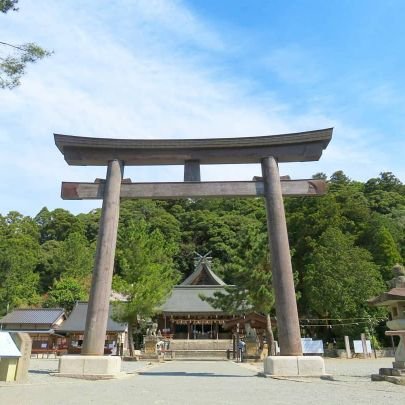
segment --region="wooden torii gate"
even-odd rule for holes
[[[272,262],[272,273],[280,350],[282,356],[302,356],[299,324],[287,230],[282,196],[306,196],[323,194],[326,190],[324,180],[292,180],[280,178],[277,163],[313,161],[318,160],[331,139],[333,128],[312,131],[259,137],[200,139],[155,140],[90,138],[54,134],[55,142],[69,165],[84,165],[107,166],[106,179],[92,183],[62,182],[62,199],[72,200],[89,199],[103,199],[96,254],[82,351],[82,355],[103,355],[118,226],[120,198],[152,198],[159,199],[196,197],[264,197],[266,202],[267,222]],[[262,177],[249,181],[200,182],[200,164],[239,164],[244,163],[261,163]],[[123,179],[124,166],[163,165],[184,165],[184,183],[135,183]]]

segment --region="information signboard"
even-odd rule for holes
[[[363,353],[363,349],[362,342],[361,340],[354,340],[353,343],[354,347],[354,351],[356,354],[360,354]],[[367,353],[371,354],[372,352],[371,344],[370,340],[366,340]]]
[[[303,354],[322,354],[324,353],[323,342],[322,340],[314,340],[307,338],[303,338],[301,339]]]

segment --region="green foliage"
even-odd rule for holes
[[[12,212],[5,217],[0,217],[0,312],[4,313],[7,308],[11,309],[15,307],[38,305],[41,299],[38,293],[39,287],[39,275],[35,273],[35,269],[39,261],[39,245],[38,234],[32,220],[16,212]]]
[[[203,200],[189,201],[178,217],[181,224],[182,238],[181,250],[179,256],[184,264],[181,268],[186,269],[185,273],[192,271],[192,257],[194,251],[206,252],[211,251],[214,259],[213,263],[215,270],[227,283],[231,283],[232,268],[239,265],[240,255],[243,251],[243,242],[246,231],[250,226],[257,234],[265,234],[266,224],[263,201],[259,199],[214,199],[210,200]]]
[[[40,276],[40,289],[41,293],[45,293],[52,286],[54,282],[60,275],[57,264],[58,258],[58,254],[61,248],[61,242],[53,240],[49,240],[44,243],[40,246],[40,257],[39,262],[37,266],[37,271]]]
[[[18,11],[17,4],[19,0],[0,0],[0,12],[5,13],[7,13],[9,10]]]
[[[41,243],[51,240],[63,241],[68,237],[70,233],[78,233],[85,234],[86,226],[81,217],[77,217],[63,209],[56,209],[53,211],[49,211],[45,206],[35,217],[36,222],[40,228],[40,233]]]
[[[28,63],[34,63],[41,59],[42,59],[53,54],[34,43],[28,43],[16,46],[0,41],[0,45],[3,47],[11,48],[14,53],[0,57],[0,88],[5,89],[5,88],[12,89],[20,85],[21,83],[20,79],[25,73],[26,67]]]
[[[68,275],[77,279],[82,280],[86,279],[90,274],[92,270],[94,261],[94,255],[95,251],[94,246],[90,246],[84,236],[79,233],[73,233],[68,236],[66,240],[62,242],[55,257],[56,265],[56,270],[59,274]]]
[[[400,199],[392,206],[383,204],[389,208],[383,211],[374,209],[373,194],[379,187],[384,188],[385,192],[392,192],[392,186],[396,189],[404,187],[399,181],[395,180],[390,176],[381,175],[384,181],[376,179],[373,186],[352,181],[341,172],[337,172],[330,178],[328,194],[320,198],[286,198],[285,203],[290,243],[292,254],[293,269],[297,272],[298,278],[297,291],[302,298],[298,301],[300,314],[306,314],[311,313],[311,306],[309,302],[309,293],[303,282],[306,268],[314,264],[313,260],[321,235],[328,229],[332,227],[352,236],[354,246],[365,249],[372,254],[374,263],[378,265],[378,270],[385,280],[393,261],[403,262],[402,251],[405,240],[405,210],[405,204]]]
[[[71,312],[74,306],[77,301],[84,301],[88,299],[88,289],[83,285],[81,281],[73,277],[68,276],[55,281],[53,286],[48,293],[43,306],[52,308],[57,307],[64,308],[67,312]]]
[[[365,185],[365,193],[370,203],[371,209],[382,214],[390,214],[394,209],[398,209],[405,206],[405,186],[390,172],[380,173],[380,177],[368,180]]]
[[[180,240],[180,225],[177,219],[166,209],[167,205],[165,202],[153,200],[127,200],[122,202],[120,209],[120,226],[126,226],[129,222],[145,220],[149,231],[158,230],[163,234],[164,234],[166,239],[173,243],[178,243]]]
[[[30,237],[35,240],[39,239],[40,232],[38,227],[34,220],[28,216],[24,216],[16,211],[11,211],[5,216],[0,216],[0,234],[5,237],[12,237],[15,235],[26,235]]]
[[[271,280],[271,272],[268,255],[267,240],[267,235],[262,232],[258,224],[251,223],[242,227],[238,236],[238,249],[235,253],[234,259],[232,263],[228,268],[228,278],[232,286],[226,287],[226,293],[215,293],[214,298],[202,298],[209,302],[215,307],[232,314],[243,314],[252,311],[254,311],[268,315],[273,307],[274,301]]]
[[[385,280],[389,280],[391,276],[391,270],[394,265],[398,263],[402,262],[402,258],[399,252],[396,244],[392,235],[389,231],[385,226],[382,226],[376,230],[370,238],[369,241],[372,245],[372,250],[375,263],[381,266],[381,271]]]
[[[89,242],[90,243],[96,242],[98,234],[99,224],[101,213],[101,209],[96,209],[91,211],[87,214],[81,214],[77,215],[76,219],[78,220],[78,224],[74,227],[79,228]]]
[[[90,246],[85,237],[79,233],[71,233],[66,240],[61,242],[55,241],[47,241],[41,247],[41,261],[40,265],[41,277],[41,284],[44,292],[56,281],[66,277],[77,279],[88,291],[90,287],[90,278],[93,267],[95,248],[94,244]]]
[[[401,182],[393,173],[389,172],[382,172],[378,178],[373,178],[369,180],[365,183],[365,193],[371,193],[375,191],[381,190],[391,192],[397,192],[403,195],[405,191],[405,186]]]
[[[136,222],[130,221],[120,232],[117,247],[117,263],[120,273],[114,277],[113,288],[127,297],[127,302],[115,302],[115,315],[116,319],[136,324],[138,320],[151,316],[157,311],[159,306],[170,292],[172,288],[179,280],[179,273],[175,269],[172,258],[176,251],[176,246],[166,239],[158,229],[151,231],[145,221],[142,219]]]
[[[39,60],[49,56],[53,53],[46,50],[34,43],[28,43],[20,45],[14,45],[6,42],[0,41],[0,50],[3,54],[0,54],[0,88],[4,89],[7,88],[11,89],[19,85],[21,77],[25,74],[27,64],[36,62]],[[17,11],[18,9],[16,6],[19,0],[0,0],[0,12],[6,13],[10,10]]]
[[[374,311],[367,306],[366,300],[381,293],[385,288],[377,265],[373,263],[372,257],[368,251],[354,245],[353,237],[332,226],[324,232],[319,239],[313,258],[313,262],[305,267],[304,286],[307,293],[307,301],[312,311],[312,315],[319,318],[356,318],[368,316]]]

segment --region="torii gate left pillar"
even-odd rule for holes
[[[108,164],[104,194],[99,230],[93,275],[87,314],[86,325],[83,345],[82,350],[82,354],[87,355],[97,355],[104,354],[105,337],[109,313],[109,300],[111,293],[111,288],[113,272],[119,216],[120,196],[121,183],[123,175],[123,163],[118,160],[110,160]]]

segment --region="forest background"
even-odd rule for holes
[[[394,174],[387,172],[364,183],[349,179],[343,172],[339,171],[328,178],[320,172],[312,177],[327,179],[328,193],[321,197],[285,197],[287,222],[302,334],[327,339],[339,339],[346,334],[354,336],[365,330],[383,339],[383,326],[387,313],[383,310],[369,307],[366,300],[388,289],[387,283],[392,277],[391,270],[396,263],[403,264],[405,253],[405,186]],[[123,283],[133,286],[138,274],[142,275],[144,285],[149,273],[163,282],[170,279],[158,300],[162,301],[170,290],[170,286],[189,275],[193,269],[194,251],[204,254],[211,250],[214,271],[227,283],[235,286],[235,299],[241,298],[233,312],[244,311],[241,303],[260,312],[270,312],[274,316],[270,286],[271,281],[264,200],[260,198],[245,199],[192,199],[163,201],[141,200],[124,200],[121,204],[119,231],[115,267],[115,287],[119,290]],[[62,209],[49,210],[45,207],[33,218],[14,211],[0,217],[0,316],[17,307],[63,307],[69,312],[77,300],[87,300],[89,291],[100,215],[100,209],[76,215]],[[219,300],[218,304],[230,308],[229,303]],[[147,301],[148,294],[146,289],[141,302]]]

